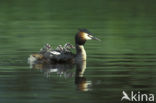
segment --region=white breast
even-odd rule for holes
[[[87,57],[86,52],[83,45],[79,45],[78,47],[80,50],[80,52],[78,52],[77,59],[78,60],[82,61],[80,60],[86,60]]]

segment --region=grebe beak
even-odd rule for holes
[[[99,38],[91,36],[93,37],[90,37],[94,40],[96,40],[101,41]]]

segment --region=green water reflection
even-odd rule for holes
[[[128,91],[135,90],[139,90],[146,93],[156,93],[156,84],[155,80],[156,68],[156,26],[156,12],[155,0],[80,0],[76,1],[72,0],[34,0],[30,1],[26,0],[1,0],[0,3],[0,74],[0,103],[32,103],[36,102],[41,103],[46,102],[61,103],[59,102],[69,103],[73,101],[76,103],[111,103],[120,102],[122,90]],[[60,77],[55,73],[49,75],[48,79],[40,69],[30,69],[27,60],[28,56],[33,53],[38,52],[41,47],[48,42],[55,47],[60,44],[64,44],[67,42],[74,44],[74,36],[76,33],[78,28],[87,28],[103,41],[99,42],[95,41],[88,41],[85,46],[88,55],[87,66],[84,75],[87,81],[91,81],[91,86],[89,91],[84,92],[79,90],[77,84],[75,84],[75,77],[73,76],[69,78]],[[70,72],[75,73],[74,67]]]

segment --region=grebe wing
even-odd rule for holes
[[[57,47],[55,48],[57,49],[52,49],[52,47],[48,44],[47,44],[42,48],[41,48],[40,52],[45,58],[50,60],[53,61],[60,62],[64,62],[72,60],[75,56],[76,55],[72,53],[71,50],[71,49],[75,48],[72,44],[68,43],[67,42],[64,46],[60,45]]]

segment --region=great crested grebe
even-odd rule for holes
[[[91,33],[86,29],[79,29],[79,30],[75,37],[76,54],[73,54],[70,50],[74,48],[75,47],[68,43],[66,43],[63,48],[62,44],[61,46],[60,44],[56,49],[52,49],[52,47],[48,44],[47,44],[42,48],[41,49],[39,53],[30,55],[29,59],[28,57],[28,62],[31,63],[39,62],[46,63],[74,63],[78,61],[85,61],[87,59],[86,52],[84,48],[84,45],[87,40],[99,40],[99,41],[101,40],[95,37],[93,37],[92,33]]]

